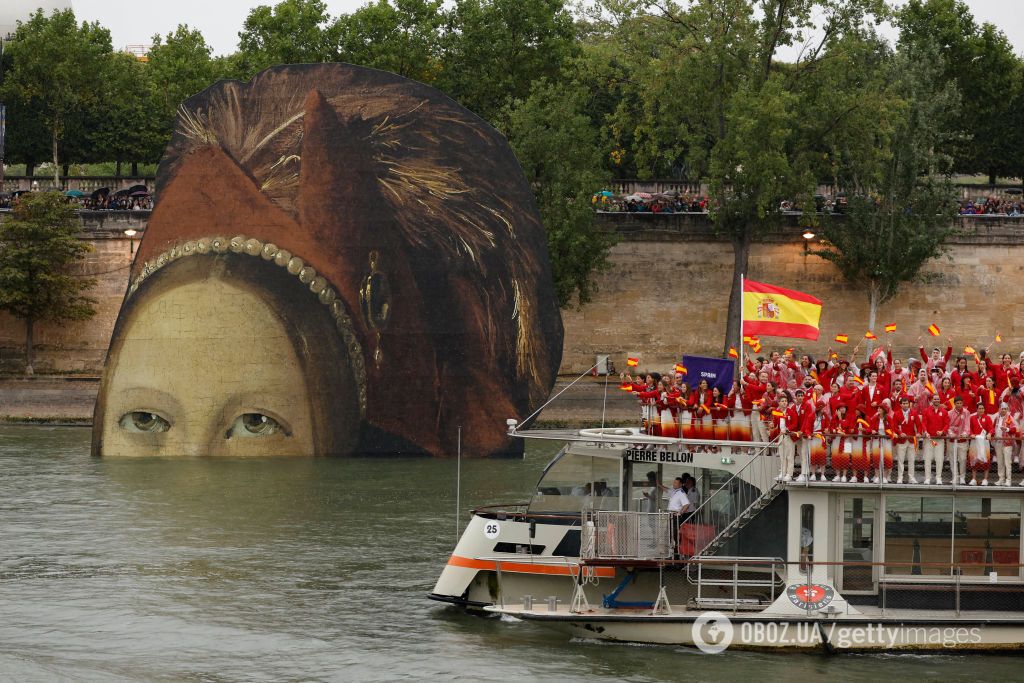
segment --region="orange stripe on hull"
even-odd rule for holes
[[[570,566],[564,566],[502,561],[501,570],[506,572],[535,574],[571,576],[575,574]],[[451,566],[482,570],[497,570],[497,562],[489,560],[480,560],[452,555],[447,564]],[[607,567],[593,567],[596,576],[600,578],[615,578],[615,569]]]

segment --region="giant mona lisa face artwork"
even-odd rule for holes
[[[184,102],[158,174],[158,199],[132,267],[128,289],[113,334],[95,412],[92,452],[102,456],[255,455],[340,455],[356,453],[454,454],[460,428],[466,455],[490,455],[516,451],[505,435],[506,418],[523,419],[548,396],[561,358],[562,327],[551,281],[544,233],[531,192],[504,138],[486,123],[434,89],[386,72],[340,64],[274,66],[247,83],[222,81]]]

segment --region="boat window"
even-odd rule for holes
[[[952,496],[887,496],[885,503],[886,518],[884,554],[887,574],[916,575],[950,575],[953,504]]]
[[[1003,575],[1018,575],[1018,568],[998,565],[1019,565],[1020,500],[1011,498],[973,498],[960,498],[955,501],[954,547],[953,562],[963,564],[961,570],[964,575],[982,576],[994,571]]]
[[[596,457],[586,455],[565,453],[548,467],[541,479],[529,507],[530,513],[551,512],[579,512],[585,507],[597,510],[619,510],[619,479],[620,459]]]
[[[801,518],[800,541],[800,553],[801,569],[805,570],[807,565],[814,561],[814,539],[813,535],[814,527],[814,506],[811,504],[803,504],[801,507],[800,520]]]

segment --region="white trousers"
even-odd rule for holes
[[[895,452],[897,464],[897,473],[898,481],[902,481],[904,477],[904,471],[906,466],[910,478],[914,478],[915,474],[917,448],[915,439],[907,442],[902,442],[895,445]]]
[[[794,462],[796,445],[787,433],[781,436],[781,441],[779,449],[780,459],[780,475],[785,479],[792,479],[794,472]]]
[[[953,440],[948,442],[948,454],[952,477],[955,481],[966,477],[966,463],[969,443],[965,440]]]
[[[1014,447],[1013,445],[996,445],[998,479],[1001,481],[1012,481],[1012,462]]]
[[[926,436],[923,438],[924,444],[924,474],[925,480],[933,480],[937,481],[941,479],[944,459],[944,450],[945,442],[939,439],[932,439]],[[934,478],[931,472],[933,462],[935,471]]]
[[[755,442],[768,442],[768,431],[765,424],[760,418],[760,412],[755,410],[751,414],[751,428],[752,440]]]

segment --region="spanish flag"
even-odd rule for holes
[[[873,340],[877,340],[877,336],[870,330],[865,333],[864,338],[866,339]]]
[[[744,331],[754,335],[808,339],[816,342],[819,336],[819,323],[822,305],[820,300],[808,294],[746,279],[743,283],[743,299],[742,314]]]
[[[728,356],[731,358],[735,359],[739,357],[739,355],[735,347],[730,347],[728,352]]]
[[[752,346],[752,350],[756,353],[760,352],[762,348],[760,341],[756,341]]]
[[[938,337],[941,333],[939,327],[934,324],[932,324],[928,327],[928,331],[931,336]]]
[[[624,382],[620,385],[619,389],[625,391],[630,392],[634,389],[633,388],[632,384],[628,382]]]
[[[628,357],[627,360],[627,366],[632,367],[637,367],[639,362],[638,358],[632,357]]]
[[[972,347],[967,345],[964,349],[964,353],[970,355],[974,355],[976,354],[976,350]]]
[[[848,344],[848,335],[844,334],[838,334],[835,338],[835,342],[842,344]]]
[[[1000,334],[998,332],[995,336],[995,342],[1002,342],[1002,338]]]
[[[675,372],[681,374],[687,374],[688,371],[682,363],[675,363],[674,368]]]
[[[894,322],[889,324],[885,325],[885,332],[887,333],[891,333],[896,332],[897,328],[897,326]]]

